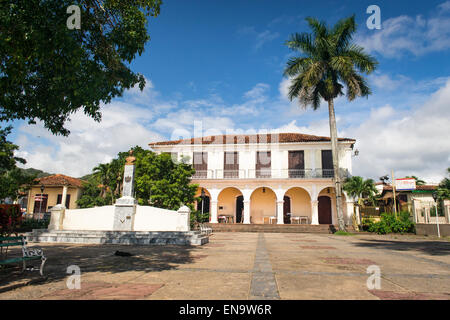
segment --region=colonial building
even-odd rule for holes
[[[28,196],[24,198],[22,206],[25,206],[27,215],[40,216],[49,211],[49,209],[57,204],[64,204],[67,209],[73,209],[77,208],[76,200],[80,199],[82,188],[82,180],[60,174],[53,175],[36,179],[28,192]]]
[[[149,143],[150,148],[157,153],[171,153],[174,160],[179,161],[183,159],[192,163],[196,172],[191,182],[199,185],[197,196],[203,195],[204,201],[197,203],[197,209],[210,214],[210,223],[219,222],[253,224],[294,224],[298,223],[309,224],[337,224],[336,200],[330,138],[296,133],[280,133],[278,134],[243,135],[222,135],[163,142]],[[343,178],[352,172],[352,152],[355,139],[339,138],[339,164]],[[352,225],[353,200],[343,195],[342,204],[346,225]]]

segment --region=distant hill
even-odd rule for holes
[[[45,172],[41,170],[32,168],[22,169],[24,168],[18,168],[25,174],[31,176],[35,176],[38,178],[40,178],[52,175],[52,173]]]
[[[77,179],[85,180],[83,181],[87,181],[94,175],[92,174],[88,174],[86,175],[85,175]]]

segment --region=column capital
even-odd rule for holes
[[[277,200],[277,202],[276,200],[277,204],[284,204],[285,201],[283,200]]]
[[[311,200],[311,204],[313,205],[318,204],[319,201],[317,200]]]

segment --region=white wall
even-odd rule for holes
[[[183,212],[183,210],[176,211],[147,206],[136,206],[136,212],[134,220],[134,231],[189,231],[189,213]],[[114,206],[107,206],[83,209],[71,209],[65,210],[65,212],[62,226],[64,230],[71,230],[112,231],[114,222]],[[59,219],[59,211],[52,211],[52,220],[60,220]],[[56,221],[50,224],[56,229],[58,225]]]

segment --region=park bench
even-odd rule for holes
[[[27,248],[26,244],[27,244],[25,237],[21,236],[16,237],[0,237],[0,247],[3,251],[4,248],[8,249],[8,247],[21,246],[22,250],[22,257],[8,258],[0,260],[0,265],[14,264],[18,262],[22,262],[23,266],[22,272],[26,271],[26,261],[37,260],[41,260],[41,265],[39,270],[42,277],[43,275],[43,270],[46,259],[41,248]],[[30,269],[33,270],[34,268]]]
[[[199,225],[201,233],[203,234],[210,235],[212,232],[212,228],[207,226],[203,224],[201,224]]]

